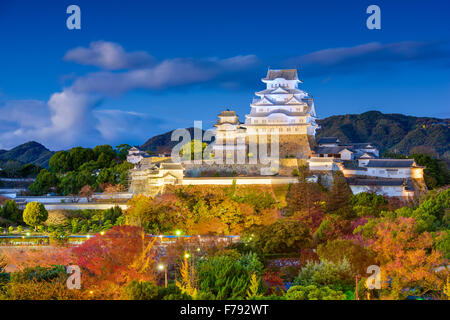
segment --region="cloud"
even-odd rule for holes
[[[431,63],[450,61],[450,52],[444,43],[436,42],[420,42],[407,41],[393,43],[383,44],[376,42],[368,43],[351,47],[331,48],[317,51],[304,55],[287,59],[285,64],[299,66],[307,77],[329,75],[333,73],[348,73],[371,69],[376,70],[381,67],[385,69],[393,68],[401,63],[412,63],[420,61],[427,61]]]
[[[255,55],[248,55],[246,56],[240,56],[224,59],[202,59],[180,58],[164,60],[156,64],[150,68],[136,69],[120,72],[115,72],[103,71],[87,74],[86,76],[80,77],[74,82],[73,86],[77,91],[84,92],[100,93],[110,95],[117,95],[135,89],[143,89],[155,91],[210,82],[217,83],[225,81],[233,75],[236,76],[240,72],[253,69],[260,62]]]
[[[36,140],[55,150],[69,148],[75,145],[92,145],[102,143],[115,143],[120,139],[124,142],[134,139],[139,139],[146,133],[148,128],[164,124],[164,120],[137,112],[106,109],[99,109],[106,97],[115,97],[136,89],[152,91],[209,83],[214,83],[225,86],[230,79],[257,66],[259,61],[255,55],[242,55],[221,59],[215,57],[202,59],[182,58],[168,59],[157,62],[146,52],[125,52],[119,44],[103,41],[91,42],[88,48],[76,48],[68,51],[64,57],[65,60],[87,65],[93,65],[105,70],[87,74],[73,79],[72,83],[58,92],[52,94],[47,102],[32,100],[10,101],[0,107],[0,118],[2,125],[0,132],[0,148],[9,148],[29,140]],[[239,86],[238,80],[234,85]]]
[[[57,93],[53,94],[47,102],[32,100],[20,100],[10,101],[0,108],[0,121],[7,124],[0,129],[0,148],[11,148],[18,144],[31,140],[36,140],[42,142],[47,146],[56,149],[69,147],[74,144],[89,143],[89,137],[99,136],[95,124],[96,120],[94,118],[91,111],[98,102],[98,99],[90,95],[75,93],[69,88]]]
[[[64,56],[64,60],[78,63],[84,65],[91,65],[110,70],[115,70],[144,67],[152,64],[154,60],[152,56],[143,51],[139,51],[127,53],[123,48],[123,47],[116,43],[103,41],[96,41],[91,43],[88,48],[82,47],[78,47],[68,51]]]

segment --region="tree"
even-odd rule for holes
[[[321,260],[325,260],[330,261],[334,263],[339,263],[346,259],[348,260],[351,266],[352,270],[355,274],[365,274],[368,266],[375,264],[374,254],[367,249],[351,240],[336,239],[338,240],[332,240],[318,246],[317,252]]]
[[[141,281],[134,280],[128,283],[124,289],[124,292],[122,298],[130,300],[156,300],[158,297],[158,287],[151,282],[145,281],[141,282]]]
[[[446,163],[434,158],[428,154],[423,154],[413,153],[409,156],[413,158],[416,163],[421,166],[425,166],[424,175],[425,183],[429,189],[434,189],[438,187],[443,186],[450,184],[450,174]]]
[[[42,169],[39,173],[35,180],[29,187],[30,192],[31,192],[36,195],[40,195],[48,193],[57,189],[58,184],[58,180],[57,176],[53,173],[52,173],[45,169]]]
[[[176,280],[176,286],[180,289],[182,293],[192,296],[194,299],[197,295],[198,291],[195,285],[194,272],[194,268],[191,264],[190,266],[186,255],[185,256],[180,269],[180,275],[181,279],[180,281]]]
[[[328,213],[336,213],[348,218],[353,216],[352,210],[350,206],[350,199],[352,192],[343,175],[339,170],[333,174],[333,183],[328,195],[326,209]]]
[[[119,154],[119,158],[124,161],[127,157],[129,149],[131,149],[131,146],[127,144],[121,144],[117,146],[116,145],[116,150],[117,150]]]
[[[317,208],[320,204],[321,198],[321,190],[319,184],[308,181],[308,177],[310,176],[310,172],[307,167],[301,166],[303,167],[299,167],[298,174],[298,183],[290,185],[289,189],[286,196],[287,208],[288,212],[291,214],[297,211],[306,211],[309,215],[312,209]]]
[[[94,193],[94,190],[88,185],[86,185],[82,187],[79,193],[79,196],[82,197],[86,197],[87,201],[90,202]]]
[[[261,282],[257,274],[253,273],[252,274],[250,280],[250,284],[249,288],[247,292],[247,299],[257,298],[260,296],[260,292]]]
[[[0,215],[1,217],[12,221],[17,223],[21,222],[22,218],[21,213],[15,201],[10,199],[6,200],[3,206],[0,211]]]
[[[94,160],[94,153],[92,149],[88,148],[78,147],[76,147],[69,150],[69,155],[71,163],[71,166],[72,170],[78,170],[83,164],[92,160]]]
[[[52,156],[49,161],[49,167],[51,172],[54,173],[65,173],[72,170],[72,164],[69,152],[65,151],[59,151]]]
[[[357,194],[350,197],[350,203],[357,216],[361,217],[368,216],[375,216],[373,217],[379,216],[380,212],[386,209],[388,204],[387,200],[384,196],[373,193],[366,192],[362,192]]]
[[[381,269],[381,283],[382,289],[390,289],[393,298],[399,298],[408,294],[408,289],[414,289],[415,295],[419,295],[431,292],[440,292],[443,286],[446,277],[445,270],[441,272],[435,271],[445,262],[441,253],[433,248],[433,238],[431,234],[427,232],[419,233],[417,230],[417,224],[414,218],[407,218],[403,217],[395,218],[384,217],[370,222],[356,230],[362,233],[363,237],[370,241],[370,248],[376,253],[376,261]]]
[[[332,240],[344,237],[352,234],[352,229],[351,222],[339,215],[330,215],[322,221],[320,225],[317,229],[314,234],[314,239],[315,243],[321,243]]]
[[[298,252],[300,249],[310,247],[312,244],[312,240],[310,232],[304,225],[297,221],[285,218],[284,218],[268,226],[263,226],[249,229],[245,233],[245,238],[258,250],[260,250],[264,253],[279,253]]]
[[[199,261],[197,270],[197,275],[199,283],[199,288],[200,292],[212,294],[217,300],[232,299],[243,299],[247,296],[247,292],[250,284],[250,273],[238,260],[226,255],[219,256],[212,256]]]
[[[27,204],[25,209],[23,213],[23,218],[24,222],[31,226],[36,230],[37,226],[42,223],[46,221],[48,217],[48,213],[43,204],[38,202],[31,202]]]
[[[155,239],[144,233],[142,228],[131,226],[116,226],[102,234],[86,241],[80,246],[73,249],[77,264],[84,270],[86,277],[84,283],[98,291],[100,295],[106,298],[118,297],[124,286],[132,280],[145,281],[149,281],[155,284],[157,280],[156,271],[155,252],[153,247]]]
[[[117,155],[113,148],[109,145],[97,145],[93,150],[94,154],[94,158],[100,165],[101,163],[101,167],[108,167],[111,165],[111,161],[116,158]]]
[[[206,147],[207,147],[207,143],[197,140],[192,140],[189,144],[185,144],[181,149],[180,152],[180,156],[184,158],[185,157],[188,159],[193,160],[197,158],[199,159],[203,159],[203,153]]]

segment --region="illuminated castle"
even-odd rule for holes
[[[240,123],[235,111],[226,110],[221,113],[216,124],[216,143],[213,148],[214,154],[223,153],[229,154],[245,148],[248,144],[249,138],[264,135],[270,136],[275,133],[279,134],[280,157],[292,156],[300,158],[308,158],[311,153],[309,142],[315,136],[315,132],[318,127],[315,121],[316,115],[313,98],[306,92],[298,89],[298,84],[303,82],[298,78],[298,73],[296,69],[273,70],[269,69],[266,77],[261,80],[266,84],[266,89],[255,93],[257,97],[252,100],[250,114],[245,115],[245,123]]]

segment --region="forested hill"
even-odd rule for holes
[[[424,146],[428,149],[432,148],[441,156],[445,155],[450,158],[450,132],[449,127],[450,123],[450,119],[444,119],[408,116],[400,114],[386,114],[376,111],[370,111],[360,114],[352,114],[332,116],[317,121],[321,127],[317,132],[316,138],[328,136],[333,136],[338,137],[343,143],[371,142],[377,144],[380,148],[382,152],[386,151],[403,154],[409,154],[414,147],[420,147]]]
[[[10,150],[0,150],[0,163],[3,162],[4,163],[11,160],[16,161],[23,164],[29,163],[43,167],[48,167],[49,160],[54,153],[42,145],[34,141],[31,141],[20,145]]]
[[[155,136],[147,140],[140,148],[150,153],[158,154],[161,153],[166,153],[170,154],[173,147],[179,143],[179,141],[171,141],[171,137],[173,130],[165,133]],[[194,133],[194,129],[193,127],[187,129],[193,139]]]

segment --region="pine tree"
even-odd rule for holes
[[[326,208],[328,213],[333,213],[342,214],[348,217],[353,215],[352,209],[350,205],[350,199],[352,192],[343,175],[340,171],[333,174],[333,183],[331,188],[329,192],[327,204]]]

